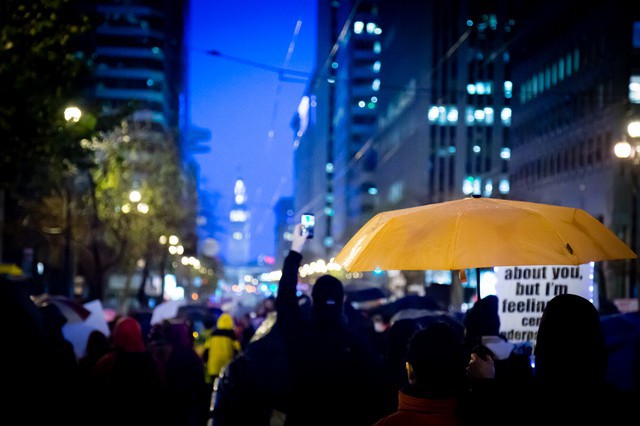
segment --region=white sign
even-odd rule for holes
[[[576,266],[571,265],[494,267],[496,282],[495,288],[499,303],[499,313],[501,325],[500,331],[510,342],[530,342],[535,345],[538,328],[543,311],[548,301],[557,295],[568,293],[581,296],[591,301],[597,306],[597,298],[593,283],[593,263]]]

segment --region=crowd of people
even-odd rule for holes
[[[497,296],[480,298],[462,319],[434,316],[427,321],[407,317],[381,328],[365,313],[346,304],[343,284],[331,274],[323,275],[314,283],[310,297],[297,293],[298,273],[307,236],[305,230],[297,224],[289,253],[284,262],[276,298],[266,298],[259,316],[236,318],[224,311],[210,327],[204,344],[196,348],[190,324],[183,320],[166,320],[154,325],[146,336],[137,318],[121,315],[110,324],[110,335],[95,330],[90,334],[83,357],[78,358],[63,334],[64,316],[52,305],[37,308],[18,284],[7,281],[0,286],[0,311],[5,327],[3,395],[8,395],[2,417],[17,419],[16,424],[213,426],[338,425],[362,426],[508,424],[538,424],[549,420],[575,423],[591,421],[615,424],[631,418],[638,392],[619,389],[606,381],[607,355],[599,314],[592,302],[573,294],[558,295],[545,306],[534,347],[510,342],[501,335]]]

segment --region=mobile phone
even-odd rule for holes
[[[308,213],[304,213],[301,217],[301,224],[303,228],[307,231],[307,239],[311,239],[314,236],[315,218],[314,214]]]

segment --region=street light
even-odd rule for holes
[[[72,176],[68,176],[64,184],[65,195],[64,208],[64,219],[65,223],[64,232],[63,271],[63,280],[62,287],[58,290],[68,297],[73,287],[74,275],[74,267],[71,247],[72,237],[72,201],[73,191],[71,187],[73,185]],[[69,106],[64,111],[64,117],[67,123],[77,123],[80,119],[82,115],[82,111],[76,106]]]
[[[64,111],[64,117],[67,122],[73,122],[75,123],[79,121],[82,115],[82,111],[76,106],[68,106]]]
[[[615,144],[614,149],[615,155],[619,158],[629,159],[632,161],[631,172],[632,185],[631,186],[631,229],[630,248],[636,253],[637,230],[638,198],[638,170],[640,167],[640,118],[635,117],[628,121],[625,140]],[[631,259],[629,271],[629,294],[632,298],[636,290],[637,272],[637,259]]]

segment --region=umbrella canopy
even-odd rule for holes
[[[399,312],[412,309],[413,310],[419,310],[421,315],[427,313],[424,311],[435,312],[440,312],[441,309],[436,301],[427,296],[414,295],[412,294],[395,300],[386,304],[378,306],[370,310],[371,315],[378,313],[383,315],[388,318],[391,318]]]
[[[50,304],[55,305],[66,319],[68,324],[80,323],[86,320],[91,315],[91,311],[86,308],[81,304],[67,297],[60,295],[51,295],[47,293],[31,297],[37,307],[43,307]]]
[[[594,261],[637,258],[636,254],[603,224],[582,209],[537,203],[499,199],[470,197],[464,199],[379,213],[363,226],[336,256],[335,261],[348,271],[397,270],[456,270],[500,266],[541,265],[579,265]]]
[[[372,284],[364,281],[355,281],[344,285],[344,292],[346,297],[349,302],[362,302],[388,298],[391,296],[391,292],[386,288],[379,285]]]

